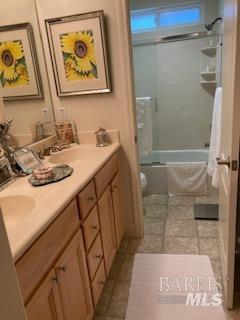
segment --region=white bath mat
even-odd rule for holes
[[[189,320],[225,320],[225,316],[221,302],[221,296],[218,291],[215,281],[219,282],[219,279],[215,279],[209,258],[207,256],[146,254],[136,254],[134,263],[127,311],[125,320],[174,320],[178,319]]]
[[[203,162],[185,162],[187,163],[182,162],[176,163],[178,162],[170,162],[165,164],[167,168],[168,190],[168,195],[208,195],[207,180],[207,164]]]

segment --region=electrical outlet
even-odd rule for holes
[[[59,107],[57,110],[57,122],[61,123],[65,122],[66,118],[66,109],[63,107]]]
[[[50,118],[49,109],[47,108],[43,108],[41,109],[42,121],[43,123],[47,123],[51,122]]]

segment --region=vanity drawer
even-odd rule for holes
[[[89,249],[93,241],[100,229],[100,227],[98,215],[97,206],[95,206],[85,221],[83,225],[83,231],[85,244],[86,252]]]
[[[94,305],[96,307],[103,289],[106,279],[106,277],[104,265],[103,259],[102,261],[97,272],[93,282],[92,285],[92,293]]]
[[[87,215],[94,205],[96,201],[96,196],[94,183],[93,179],[79,194],[77,197],[78,199],[78,204],[80,213],[80,217],[83,221]]]
[[[35,289],[52,267],[54,262],[71,238],[78,228],[80,224],[76,199],[74,199],[63,211],[58,217],[38,239],[33,244],[30,248],[16,263],[16,270],[24,301],[28,299]]]
[[[119,160],[118,153],[115,153],[112,157],[102,168],[97,174],[95,177],[95,182],[97,197],[99,198],[100,194],[101,195],[108,185],[117,171],[118,169],[118,162]]]
[[[95,241],[88,254],[87,255],[88,266],[89,268],[90,280],[92,281],[99,265],[101,263],[103,256],[103,251],[102,246],[100,233],[99,233]]]

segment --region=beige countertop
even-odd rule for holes
[[[102,148],[98,148],[93,145],[80,145],[66,150],[76,150],[80,158],[75,157],[70,161],[66,161],[74,170],[71,176],[59,182],[39,187],[33,187],[28,181],[28,177],[18,178],[9,186],[0,193],[0,202],[4,203],[4,198],[10,197],[12,210],[10,214],[4,214],[4,204],[2,209],[6,228],[14,261],[17,261],[21,256],[31,245],[36,239],[44,231],[66,206],[90,180],[99,170],[104,164],[120,147],[120,143],[114,143],[109,146]],[[24,196],[32,201],[28,204],[31,208],[30,213],[21,211],[21,204],[23,207]],[[82,161],[81,157],[81,151],[86,150],[90,150]],[[54,165],[49,163],[49,157],[42,162],[46,165]],[[66,151],[60,151],[64,153]]]

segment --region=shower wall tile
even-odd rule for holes
[[[153,111],[153,150],[174,150],[197,149],[204,148],[205,142],[210,142],[210,125],[212,121],[213,100],[214,90],[210,92],[200,85],[200,72],[205,71],[206,67],[205,57],[201,55],[201,48],[209,45],[209,38],[186,41],[182,41],[162,44],[155,46],[142,46],[133,48],[135,83],[136,93],[137,97],[146,96],[151,96],[157,100],[157,109]]]

